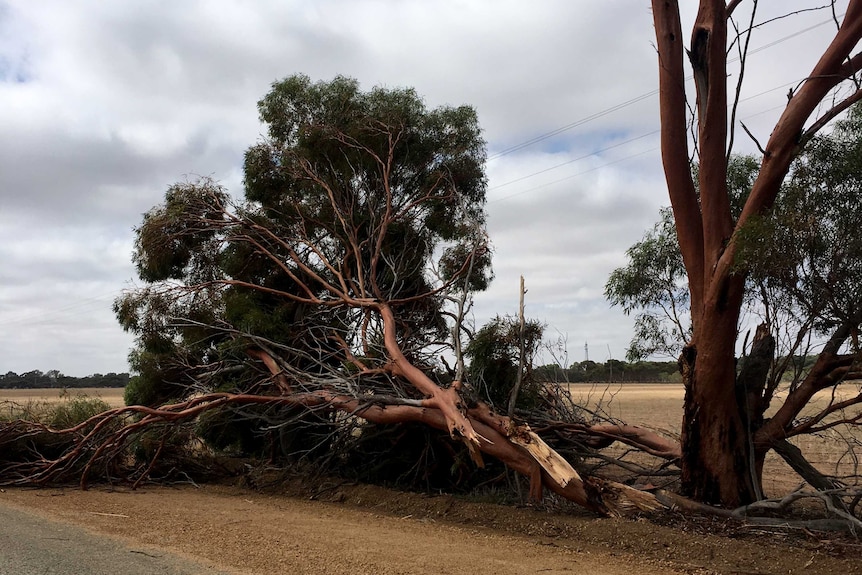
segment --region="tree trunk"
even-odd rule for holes
[[[738,311],[735,297],[728,298],[722,311],[718,305],[698,323],[708,329],[698,330],[692,341],[684,350],[680,359],[680,365],[686,390],[681,441],[682,447],[681,470],[682,491],[684,495],[706,503],[735,507],[755,501],[759,490],[758,467],[752,458],[751,437],[737,390],[734,352]]]
[[[751,399],[757,390],[744,381],[737,384],[734,352],[745,272],[735,268],[737,230],[772,206],[798,148],[832,118],[862,97],[859,87],[852,88],[852,95],[836,102],[806,130],[805,125],[831,91],[862,68],[862,54],[851,55],[862,36],[862,0],[850,0],[839,30],[803,83],[791,92],[788,103],[767,141],[760,170],[740,215],[734,225],[727,190],[727,18],[740,2],[700,0],[689,47],[684,47],[678,0],[652,0],[658,55],[662,159],[691,297],[693,335],[680,360],[686,391],[682,437],[682,486],[684,493],[700,501],[738,507],[757,499],[762,458],[773,440],[783,438],[784,429],[816,390],[813,383],[794,393],[776,415],[778,421],[764,423],[758,434],[764,447],[755,452],[751,429],[761,425]],[[696,102],[697,154],[690,154],[683,54],[688,54],[697,93]],[[694,155],[699,161],[699,190],[694,189],[689,162]]]

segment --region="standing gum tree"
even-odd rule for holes
[[[692,332],[679,360],[686,388],[682,433],[682,493],[699,501],[733,507],[749,503],[759,498],[758,469],[772,443],[783,440],[788,428],[817,391],[833,385],[836,377],[847,372],[847,361],[839,353],[850,332],[850,327],[835,332],[805,380],[790,394],[776,414],[755,433],[747,423],[746,390],[738,389],[735,349],[747,274],[745,266],[739,266],[740,233],[750,221],[766,213],[775,201],[794,158],[821,128],[862,98],[862,90],[852,81],[862,66],[862,54],[852,54],[862,35],[862,0],[851,0],[836,34],[806,78],[792,93],[763,150],[762,162],[738,218],[733,218],[727,184],[729,136],[728,61],[728,21],[743,1],[701,0],[687,49],[685,48],[677,1],[652,0],[659,68],[662,160],[690,294]],[[689,123],[686,89],[685,55],[690,63],[696,88],[695,129],[698,183],[694,182],[690,168]],[[850,86],[849,95],[828,99],[840,86]]]

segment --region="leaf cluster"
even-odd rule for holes
[[[208,179],[176,184],[166,192],[164,203],[148,211],[136,233],[134,260],[144,287],[128,292],[114,303],[122,327],[138,336],[130,361],[137,376],[129,392],[136,403],[152,404],[206,389],[256,390],[270,378],[249,360],[248,349],[266,349],[294,373],[320,378],[346,368],[345,351],[372,363],[383,360],[381,323],[366,305],[384,301],[396,312],[399,344],[411,359],[448,334],[443,308],[448,291],[485,289],[491,279],[490,252],[484,232],[485,148],[474,109],[464,106],[429,109],[413,90],[381,88],[363,91],[355,80],[338,76],[330,82],[314,82],[300,74],[275,83],[257,107],[268,134],[246,152],[244,162],[245,200],[234,202],[223,187]]]
[[[862,216],[859,199],[862,194],[862,106],[852,107],[847,118],[837,122],[832,132],[815,137],[802,152],[792,166],[789,176],[774,207],[762,217],[756,218],[741,230],[736,266],[749,271],[753,280],[765,286],[785,309],[795,309],[795,320],[800,323],[811,322],[817,332],[824,334],[843,324],[858,325],[862,308],[862,236],[858,233]]]
[[[517,318],[509,316],[497,316],[478,330],[465,350],[465,355],[470,361],[467,373],[468,380],[473,387],[478,390],[485,400],[503,410],[508,404],[510,395],[518,376],[521,341],[520,323]],[[536,320],[526,320],[523,333],[525,361],[517,407],[527,409],[535,407],[539,401],[541,386],[533,376],[533,360],[541,345],[545,326]]]

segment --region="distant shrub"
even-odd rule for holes
[[[14,401],[0,401],[0,423],[9,423],[17,420],[34,421],[42,421],[48,409],[48,402],[41,401],[29,400],[23,403]]]
[[[110,409],[110,406],[104,401],[99,398],[95,398],[84,395],[76,395],[72,397],[67,396],[59,403],[49,407],[45,417],[45,423],[55,429],[64,429],[72,427],[79,424],[96,415]]]

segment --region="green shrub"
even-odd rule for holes
[[[64,429],[72,427],[81,423],[98,414],[109,410],[110,406],[105,402],[99,398],[90,397],[85,395],[76,395],[71,398],[67,396],[58,404],[49,407],[45,417],[45,423],[55,429]]]
[[[42,421],[49,404],[43,401],[36,401],[31,399],[25,403],[21,403],[13,401],[4,401],[0,402],[0,423],[10,423],[17,420],[30,421]]]

